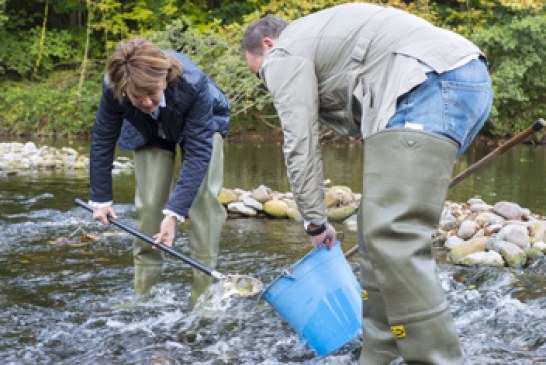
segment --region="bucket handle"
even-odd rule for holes
[[[288,269],[284,269],[282,273],[282,276],[288,278],[292,280],[296,280],[296,278],[290,270],[290,269],[286,268]]]

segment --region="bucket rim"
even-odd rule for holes
[[[291,277],[290,273],[306,259],[317,252],[321,250],[328,249],[326,245],[320,245],[322,246],[315,247],[310,251],[302,257],[292,264],[286,268],[267,285],[263,289],[258,298],[258,301],[262,300],[264,296],[271,286],[273,286],[276,282],[285,277]],[[334,244],[330,250],[336,247],[340,246],[340,241],[336,240]]]

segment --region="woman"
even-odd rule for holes
[[[120,44],[108,60],[102,96],[94,127],[90,156],[90,203],[94,208],[93,218],[108,225],[107,215],[114,217],[111,173],[116,141],[122,150],[134,150],[136,188],[135,201],[140,231],[153,236],[156,241],[171,246],[174,240],[176,223],[189,217],[191,222],[190,247],[192,257],[211,267],[216,265],[221,230],[226,212],[217,199],[223,176],[223,142],[229,126],[230,105],[222,91],[190,59],[179,53],[162,50],[152,42],[142,39],[134,39]],[[162,253],[137,239],[134,244],[135,290],[137,298],[145,296],[160,277],[163,260]],[[191,295],[193,303],[212,281],[195,269]],[[172,189],[176,147],[178,143],[183,154],[182,167]]]

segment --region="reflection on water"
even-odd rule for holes
[[[134,306],[124,306],[132,297],[132,277],[131,238],[126,235],[110,235],[116,229],[95,224],[87,212],[74,206],[73,199],[87,197],[88,181],[87,173],[35,172],[27,175],[0,177],[0,354],[1,364],[267,364],[303,363],[308,364],[357,364],[360,338],[327,358],[318,358],[281,319],[270,306],[254,299],[235,299],[214,303],[201,311],[190,312],[189,299],[191,270],[186,264],[171,258],[166,261],[162,283],[154,291],[152,301]],[[546,345],[543,329],[546,318],[546,262],[542,260],[523,270],[488,268],[467,268],[441,264],[440,273],[461,337],[468,364],[546,364]],[[226,222],[222,236],[219,271],[226,274],[239,273],[253,276],[267,285],[286,267],[307,253],[309,248],[299,223],[283,220],[233,219]],[[545,149],[541,147],[518,146],[450,191],[450,200],[463,201],[478,193],[490,204],[501,200],[514,201],[538,213],[545,213],[543,192]],[[281,191],[288,191],[280,144],[255,145],[226,143],[226,174],[224,186],[251,189],[264,184]],[[360,145],[324,148],[325,173],[334,183],[347,185],[360,192],[362,150]],[[115,207],[121,220],[134,225],[135,214],[132,199],[134,185],[132,173],[114,176]],[[66,236],[80,227],[99,236],[100,240],[82,248],[52,243],[58,236]],[[488,152],[487,148],[474,148],[462,157],[456,168],[460,172]],[[182,225],[176,243],[177,249],[187,254],[188,225]],[[356,243],[354,235],[346,232],[343,247],[346,251]]]

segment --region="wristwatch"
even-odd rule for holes
[[[327,227],[327,223],[323,223],[322,225],[318,226],[318,228],[310,229],[312,228],[308,228],[304,231],[309,235],[312,236],[316,236],[321,234],[326,231]]]

